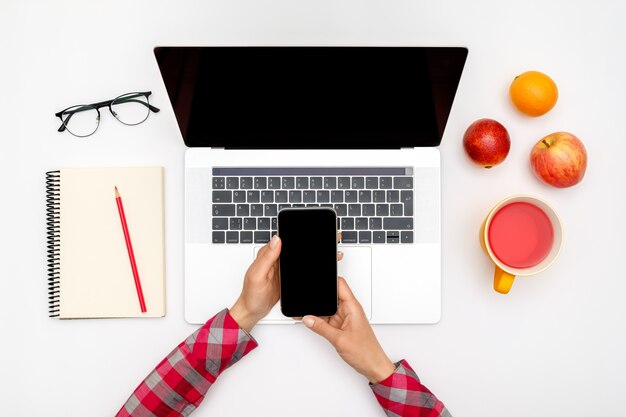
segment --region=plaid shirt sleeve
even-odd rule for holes
[[[198,407],[209,389],[223,371],[235,363],[257,346],[256,341],[245,330],[241,329],[225,308],[174,349],[145,379],[136,389],[117,414],[117,417],[170,417],[187,416]]]
[[[378,383],[371,386],[372,391],[388,417],[396,417],[400,416],[405,417],[451,417],[450,413],[446,409],[442,402],[437,399],[426,387],[420,383],[418,376],[405,360],[396,363],[396,371],[386,379]]]

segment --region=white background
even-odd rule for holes
[[[10,416],[113,416],[144,376],[178,343],[196,328],[183,322],[183,144],[152,53],[155,45],[281,44],[464,45],[471,50],[441,148],[443,169],[443,317],[439,325],[375,327],[379,339],[392,359],[407,358],[423,380],[456,416],[567,416],[614,415],[626,409],[626,284],[624,266],[626,151],[624,106],[626,55],[626,6],[621,1],[382,1],[290,0],[258,1],[3,1],[0,5],[0,196],[0,272],[0,414]],[[60,321],[47,318],[46,293],[44,171],[63,167],[165,165],[167,290],[167,317],[162,319]],[[302,326],[258,327],[253,332],[261,346],[220,378],[195,416],[311,416],[383,416],[364,379],[344,364],[327,344]],[[497,295],[491,288],[492,267],[478,245],[478,228],[486,212],[499,200],[514,193],[530,193],[546,199],[560,212],[566,232],[562,254],[552,268],[536,277],[519,279],[508,296]],[[110,99],[123,92],[152,89],[154,104],[163,110],[138,127],[126,127],[104,112],[98,134],[83,140],[59,132],[55,112],[74,104]],[[589,168],[583,183],[564,191],[547,187],[534,178],[527,163],[531,146],[544,135],[562,129],[580,136],[589,153]],[[466,158],[461,143],[464,128],[481,116],[495,118],[507,126],[513,142],[507,162],[491,170],[476,169]],[[539,69],[551,75],[561,90],[558,104],[548,115],[535,120],[516,113],[508,100],[508,86],[514,76],[528,69]]]

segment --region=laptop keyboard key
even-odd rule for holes
[[[254,243],[257,244],[263,244],[267,243],[270,239],[270,232],[268,231],[257,231],[255,232],[254,233]]]
[[[368,228],[368,219],[363,217],[357,217],[355,220],[355,229],[358,230],[367,230]]]
[[[378,187],[378,178],[376,177],[366,177],[365,184],[367,189],[377,189]]]
[[[384,189],[391,189],[393,186],[392,177],[380,177],[380,183],[379,188]]]
[[[263,189],[267,188],[267,178],[265,177],[254,177],[254,188],[257,189]]]
[[[256,203],[260,202],[260,193],[259,191],[249,190],[246,194],[247,202],[252,203]]]
[[[347,232],[342,232],[342,243],[357,243],[357,232],[355,231],[345,231]]]
[[[272,231],[276,231],[277,229],[277,217],[272,217],[271,220],[271,229]]]
[[[399,243],[399,232],[395,231],[391,232],[387,232],[387,243]]]
[[[214,244],[217,243],[225,243],[225,232],[223,231],[213,231],[212,234],[212,241]]]
[[[370,217],[371,216],[375,216],[375,205],[373,204],[363,204],[362,207],[362,215]]]
[[[382,218],[378,217],[373,217],[369,219],[369,229],[372,230],[378,230],[382,229]]]
[[[385,232],[383,231],[373,231],[373,243],[385,243],[386,239],[385,238]]]
[[[338,180],[338,188],[341,189],[349,189],[351,184],[350,179],[350,177],[339,177]]]
[[[253,243],[253,232],[247,231],[242,231],[240,234],[240,243]]]
[[[359,204],[349,204],[348,207],[348,215],[351,216],[360,216],[361,214],[361,205]]]
[[[344,230],[353,230],[354,228],[354,218],[346,217],[345,217],[341,219],[341,229]]]
[[[270,230],[271,226],[271,219],[268,217],[263,217],[258,219],[258,230]]]
[[[213,204],[213,216],[220,217],[230,217],[235,216],[235,204]]]
[[[279,211],[285,208],[290,208],[291,206],[291,204],[280,204],[279,203],[278,208]]]
[[[241,230],[242,228],[242,218],[238,217],[232,217],[234,218],[230,218],[230,230]]]
[[[232,192],[230,191],[212,191],[212,201],[215,203],[231,203],[232,201]]]
[[[222,217],[214,217],[212,220],[212,229],[215,230],[227,230],[228,228],[228,218]]]
[[[282,180],[282,188],[285,189],[294,189],[295,183],[294,177],[283,177]]]
[[[320,203],[326,203],[330,202],[330,198],[329,191],[323,190],[318,190],[316,194],[317,202]]]
[[[347,214],[347,205],[345,204],[336,204],[335,203],[334,208],[338,216],[346,216]]]
[[[323,178],[321,177],[311,177],[310,180],[310,188],[315,190],[324,188],[323,187]]]
[[[372,239],[372,232],[370,231],[360,231],[358,235],[359,241],[359,243],[363,244],[367,244],[371,243]]]
[[[407,216],[413,216],[413,190],[405,190],[401,191],[401,201],[404,205],[404,215]]]
[[[233,191],[233,202],[238,203],[242,203],[246,201],[245,194],[247,193],[244,191],[238,190],[240,191]]]
[[[335,177],[324,177],[324,189],[333,189],[337,188],[337,178]]]
[[[233,244],[235,244],[239,242],[239,232],[235,231],[230,231],[226,232],[226,243]]]
[[[302,192],[300,191],[289,191],[289,202],[292,203],[301,203],[302,201]]]
[[[402,216],[403,212],[403,205],[401,204],[391,204],[390,207],[390,215],[393,216]]]
[[[284,203],[288,202],[288,192],[286,191],[275,191],[275,202],[278,203]]]
[[[376,216],[382,217],[389,216],[389,205],[387,204],[376,204]]]
[[[213,187],[211,188],[216,189],[224,189],[225,187],[225,178],[223,177],[213,177],[213,182],[212,180]]]
[[[344,196],[345,202],[349,203],[352,202],[357,202],[358,198],[358,192],[354,190],[348,190],[344,192]]]
[[[276,204],[266,204],[265,207],[264,215],[267,216],[271,217],[272,216],[277,216],[278,210],[278,208]]]
[[[236,208],[237,214],[237,216],[241,217],[245,217],[250,215],[249,212],[249,207],[251,207],[247,204],[237,204],[237,210]]]
[[[315,201],[315,193],[317,192],[313,191],[309,190],[310,191],[303,191],[303,196],[302,201],[305,203],[314,203]]]
[[[343,201],[343,191],[339,190],[335,190],[331,191],[331,202],[336,203],[342,203]]]
[[[274,192],[270,190],[265,190],[261,191],[261,202],[264,203],[273,203],[274,197]]]
[[[239,187],[239,178],[237,177],[227,177],[226,180],[226,188],[229,189],[238,189]]]
[[[241,177],[240,180],[240,188],[243,189],[252,189],[253,187],[253,178],[251,177]]]
[[[364,187],[364,177],[353,177],[352,180],[352,188],[355,189],[363,189]]]
[[[413,177],[394,177],[394,188],[397,189],[412,189],[413,187]]]
[[[296,177],[296,188],[299,189],[308,189],[309,187],[309,181],[308,177]]]
[[[252,218],[249,217],[245,218],[244,217],[243,226],[244,230],[255,230],[256,228],[256,218]]]
[[[360,191],[359,192],[359,202],[364,203],[370,203],[372,200],[372,195],[371,191],[367,190],[362,190]]]
[[[407,217],[387,217],[383,219],[383,228],[386,230],[413,230],[413,218]]]
[[[387,202],[391,203],[394,202],[399,202],[399,191],[395,190],[390,190],[388,191],[387,192],[387,197],[386,195],[387,201]]]
[[[281,187],[281,181],[280,177],[269,177],[268,180],[268,188],[271,189],[280,189]]]
[[[250,216],[257,217],[263,216],[263,204],[252,204],[251,207]]]
[[[373,191],[373,197],[372,201],[376,203],[384,203],[385,201],[385,191],[377,190],[378,191]]]
[[[411,231],[402,231],[401,234],[401,243],[413,243],[413,232]]]

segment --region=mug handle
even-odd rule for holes
[[[495,265],[494,282],[494,290],[499,293],[503,294],[507,294],[510,290],[514,282],[515,276],[505,271],[499,267]]]

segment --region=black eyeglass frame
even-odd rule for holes
[[[151,111],[156,113],[161,110],[149,103],[149,96],[153,93],[149,91],[146,92],[130,92],[122,94],[111,100],[104,101],[91,104],[84,104],[71,106],[54,114],[62,120],[62,125],[58,128],[58,132],[62,132],[67,129],[69,133],[77,137],[87,137],[93,135],[99,127],[100,113],[99,109],[103,107],[108,107],[110,112],[114,118],[123,124],[131,126],[143,123],[148,117]],[[117,115],[111,107],[113,103],[122,103],[130,101],[137,102],[147,106],[150,110],[145,118],[139,122],[135,123],[126,123],[119,119]],[[78,135],[72,132],[66,125],[74,114],[81,111],[90,110],[94,108],[97,112],[97,125],[93,132],[92,132],[87,135]],[[132,100],[133,97],[129,97],[129,100],[125,101],[118,100],[123,97],[132,94],[140,95],[146,97],[146,102],[138,100]],[[69,110],[75,108],[76,109],[69,113],[65,120],[63,119],[63,115]]]

